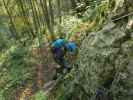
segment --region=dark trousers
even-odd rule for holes
[[[52,48],[53,57],[56,63],[58,64],[63,68],[67,68],[67,63],[64,57],[65,53],[65,50],[60,48]]]

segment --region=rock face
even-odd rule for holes
[[[97,89],[99,88],[103,88],[109,92],[111,92],[111,93],[114,98],[114,100],[132,100],[133,98],[133,66],[133,40],[127,33],[122,31],[118,28],[112,23],[110,23],[104,26],[103,29],[96,33],[90,33],[90,35],[83,41],[80,52],[80,57],[78,60],[79,72],[77,78],[78,76],[78,84],[79,84],[84,87],[84,90],[89,94],[94,94]]]

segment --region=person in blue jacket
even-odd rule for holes
[[[59,39],[54,40],[51,45],[51,49],[52,51],[53,57],[56,62],[57,63],[63,68],[69,69],[70,67],[68,63],[65,59],[64,57],[66,53],[67,52],[72,55],[75,55],[77,51],[77,47],[75,43],[70,41],[67,41],[64,39],[59,38]]]

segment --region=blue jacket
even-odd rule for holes
[[[55,40],[52,44],[52,48],[60,48],[64,46],[65,46],[65,40],[63,39],[59,39]]]

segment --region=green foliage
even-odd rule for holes
[[[106,0],[102,0],[99,5],[98,4],[95,8],[91,8],[91,7],[87,9],[83,15],[83,18],[82,18],[84,22],[88,20],[93,21],[91,20],[96,20],[96,26],[95,28],[94,26],[92,31],[96,31],[100,29],[101,29],[101,28],[103,24],[107,18],[108,14],[108,9],[109,11],[108,6],[109,2]]]
[[[12,98],[9,96],[13,96],[12,92],[16,90],[13,90],[17,88],[22,85],[23,85],[23,81],[27,80],[28,79],[32,80],[33,75],[34,73],[33,60],[31,59],[31,55],[28,50],[29,49],[24,49],[26,48],[19,46],[21,47],[17,46],[12,46],[8,51],[7,53],[3,54],[2,62],[1,66],[0,70],[1,68],[0,74],[1,72],[0,84],[1,82],[0,86],[0,90],[3,91],[3,97],[4,97],[8,100],[8,98]],[[8,96],[5,95],[10,95]]]
[[[40,90],[41,91],[36,92],[36,95],[35,93],[32,100],[47,100],[47,98],[44,94],[44,91]]]
[[[77,31],[75,30],[76,31],[72,30],[75,29],[81,22],[82,21],[74,16],[64,16],[62,21],[62,25],[61,23],[62,30],[61,30],[64,35],[65,38],[68,39],[73,35],[76,33],[73,33]]]
[[[9,42],[6,38],[1,32],[0,34],[0,52],[7,48],[8,46],[8,42]]]
[[[92,8],[96,8],[94,7],[100,4],[102,0],[85,0],[86,5]]]

